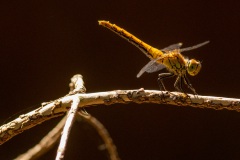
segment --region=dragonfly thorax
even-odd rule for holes
[[[198,74],[201,69],[201,63],[198,61],[194,59],[190,59],[192,60],[188,60],[187,65],[187,71],[189,75],[194,76]]]
[[[157,62],[164,64],[168,70],[168,71],[180,76],[186,74],[187,68],[187,60],[180,54],[178,50],[174,50],[161,56],[160,60]]]

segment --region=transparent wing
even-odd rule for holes
[[[137,78],[139,78],[144,72],[151,73],[158,71],[165,68],[166,67],[162,64],[155,62],[158,60],[153,60],[151,61],[144,66],[137,75]]]
[[[192,50],[203,46],[204,45],[208,44],[210,41],[205,41],[205,42],[198,44],[194,46],[181,49],[180,48],[180,52],[182,52]]]
[[[184,44],[180,43],[176,43],[178,44],[174,44],[167,47],[161,50],[163,51],[167,52],[165,51],[170,51],[176,49],[180,49],[180,47]]]

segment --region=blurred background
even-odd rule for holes
[[[199,95],[207,95],[240,98],[239,88],[240,40],[240,2],[233,0],[226,1],[210,0],[155,0],[141,1],[137,0],[109,1],[83,1],[75,0],[61,1],[13,0],[13,1],[0,1],[0,85],[0,95],[1,99],[0,114],[1,122],[18,112],[30,107],[38,107],[40,103],[56,99],[68,93],[70,78],[77,73],[83,75],[88,93],[124,89],[137,89],[142,87],[146,89],[158,89],[157,80],[158,73],[145,74],[137,80],[136,75],[139,71],[149,60],[145,55],[134,46],[110,31],[98,25],[98,20],[107,20],[120,26],[152,46],[160,49],[175,43],[184,42],[184,48],[209,40],[210,44],[195,50],[182,53],[186,56],[202,61],[202,70],[197,76],[189,78]],[[225,110],[219,111],[208,109],[151,104],[130,104],[126,105],[117,104],[109,106],[97,106],[86,108],[88,112],[102,122],[108,130],[116,145],[121,159],[126,160],[141,159],[146,160],[175,159],[216,160],[235,160],[240,159],[240,113]],[[97,148],[103,143],[93,128],[85,123],[75,123],[72,131],[66,154],[65,159],[100,160],[108,159],[108,153]],[[15,137],[0,147],[1,159],[9,160],[24,152],[35,144],[56,125],[60,118],[56,118],[35,127]],[[54,159],[56,152],[56,147],[40,159]],[[164,83],[169,90],[174,90],[173,85],[175,79],[170,79]]]

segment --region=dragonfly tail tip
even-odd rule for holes
[[[109,21],[102,20],[98,20],[98,24],[101,25],[103,25],[105,23],[109,23]]]

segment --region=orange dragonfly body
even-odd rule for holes
[[[171,73],[163,73],[159,74],[158,78],[158,82],[161,90],[166,90],[166,89],[163,83],[163,79],[175,76],[177,76],[176,82],[175,82],[174,86],[178,91],[183,92],[182,85],[183,81],[194,93],[195,94],[197,94],[195,90],[192,86],[188,79],[187,80],[186,73],[187,73],[192,76],[193,76],[197,75],[201,68],[201,63],[198,61],[194,59],[189,60],[189,59],[184,57],[180,52],[192,50],[200,47],[210,42],[208,41],[204,42],[194,46],[180,49],[183,43],[179,43],[171,45],[161,50],[158,49],[153,47],[142,41],[130,33],[116,25],[111,23],[107,21],[99,21],[99,25],[101,25],[109,29],[117,34],[123,38],[127,40],[141,50],[146,56],[150,58],[151,61],[148,64],[143,67],[137,75],[138,79],[144,72],[146,72],[150,73],[158,71],[164,68],[165,68]]]

